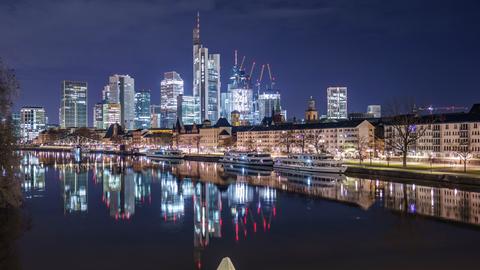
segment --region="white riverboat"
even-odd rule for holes
[[[343,165],[342,161],[335,160],[332,155],[320,154],[315,155],[309,154],[293,154],[286,157],[282,157],[275,160],[274,168],[293,170],[313,172],[330,173],[335,173],[342,174],[346,171],[347,167]]]
[[[147,154],[146,156],[153,160],[174,160],[183,159],[185,155],[184,155],[182,151],[178,150],[173,150],[161,149],[163,150],[158,150]]]
[[[225,164],[230,164],[236,166],[243,166],[264,167],[272,167],[274,162],[270,154],[266,153],[248,152],[228,152],[223,155],[225,156],[218,161]]]

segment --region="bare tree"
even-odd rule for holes
[[[323,137],[320,133],[316,132],[312,132],[314,133],[309,134],[307,138],[308,142],[313,146],[317,154],[319,154],[325,151],[325,141]]]
[[[463,137],[465,138],[460,138],[459,141],[458,145],[456,147],[456,155],[460,158],[463,163],[464,167],[464,171],[466,174],[467,170],[467,166],[468,160],[472,158],[472,151],[470,139]],[[465,131],[461,131],[461,133],[463,132]]]
[[[255,143],[253,139],[252,138],[248,138],[245,142],[245,146],[247,150],[248,151],[252,151],[255,147]]]
[[[288,154],[289,153],[290,153],[291,148],[295,143],[295,138],[294,134],[292,130],[287,130],[289,131],[283,131],[281,135],[280,141],[280,145],[285,147]]]
[[[368,148],[369,146],[369,142],[368,138],[364,136],[360,136],[357,141],[356,150],[358,151],[359,159],[360,164],[362,164],[364,159],[364,154]]]
[[[301,132],[295,135],[295,144],[301,149],[301,153],[303,153],[305,152],[305,148],[307,141],[308,143],[308,138],[307,134],[303,131],[301,131]]]
[[[397,103],[393,103],[390,108],[391,114],[385,126],[386,132],[386,137],[385,139],[387,148],[398,152],[401,154],[403,167],[407,167],[407,156],[409,151],[425,134],[429,125],[433,122],[433,118],[425,116],[424,117],[420,116],[415,113],[415,106],[408,103],[401,104]],[[404,110],[400,109],[403,105]]]
[[[196,147],[197,151],[197,153],[200,153],[200,148],[202,136],[198,135],[193,137],[193,141]]]
[[[18,176],[18,170],[19,158],[15,151],[17,146],[17,140],[15,132],[15,127],[12,120],[11,110],[14,98],[17,96],[19,88],[18,82],[15,77],[14,71],[6,67],[0,59],[0,208],[16,208],[21,206],[22,200],[22,196],[20,186],[20,180]]]

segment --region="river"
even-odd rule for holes
[[[344,176],[298,174],[282,171],[237,169],[215,163],[184,161],[177,164],[155,163],[144,157],[125,158],[106,155],[86,155],[77,161],[68,153],[42,153],[24,152],[21,169],[25,179],[22,187],[25,195],[25,206],[30,226],[16,242],[16,251],[21,269],[215,269],[223,257],[230,256],[237,270],[270,269],[476,269],[480,238],[480,189],[438,185],[432,186],[414,182],[402,183]]]

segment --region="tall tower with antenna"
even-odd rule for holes
[[[200,115],[201,121],[208,120],[215,122],[219,119],[220,108],[220,54],[209,54],[208,48],[204,47],[201,42],[200,35],[200,16],[197,11],[196,23],[193,32],[193,96],[199,97],[200,103]]]

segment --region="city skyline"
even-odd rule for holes
[[[138,33],[131,33],[131,38],[137,40],[140,35],[151,45],[142,45],[140,50],[132,50],[137,43],[127,41],[108,51],[104,47],[120,37],[120,33],[110,33],[107,38],[99,36],[103,28],[118,24],[119,28],[130,26],[114,20],[107,20],[93,34],[94,38],[85,44],[69,46],[53,43],[54,37],[47,36],[41,40],[43,46],[34,49],[30,42],[23,42],[24,46],[14,46],[19,40],[28,41],[29,37],[17,36],[30,27],[43,29],[43,24],[35,26],[27,20],[14,26],[19,31],[10,31],[11,36],[0,47],[5,53],[3,57],[17,71],[22,91],[16,103],[17,112],[21,106],[44,106],[51,123],[57,122],[56,113],[59,106],[58,99],[48,99],[48,95],[37,96],[35,91],[58,94],[58,83],[64,80],[86,81],[89,86],[89,113],[98,100],[106,77],[115,74],[129,74],[134,77],[138,88],[152,89],[152,104],[159,104],[159,85],[163,72],[176,69],[185,81],[185,95],[191,94],[191,32],[196,12],[200,11],[202,18],[202,40],[214,51],[222,55],[222,92],[226,91],[229,69],[233,64],[232,52],[238,48],[246,57],[246,63],[270,63],[290,117],[302,118],[305,101],[312,95],[317,101],[320,114],[326,114],[326,101],[325,90],[328,86],[343,85],[349,88],[349,112],[363,112],[368,104],[384,104],[393,93],[415,97],[420,105],[469,105],[471,98],[464,95],[475,88],[475,67],[480,57],[478,52],[473,50],[479,44],[479,37],[470,34],[473,26],[478,19],[473,16],[477,3],[462,6],[454,5],[452,1],[437,1],[433,4],[423,3],[397,4],[373,7],[330,3],[326,1],[319,3],[307,1],[297,6],[287,1],[277,7],[274,1],[263,4],[245,3],[243,7],[225,3],[213,7],[193,5],[188,8],[173,6],[171,12],[163,17],[150,11],[161,9],[163,5],[143,2],[131,5],[135,16],[145,15],[150,21],[133,25],[139,29]],[[25,12],[32,12],[35,4],[24,6],[6,1],[1,16],[7,26]],[[76,21],[63,24],[58,31],[63,33],[73,28],[79,29],[81,35],[93,26]],[[38,18],[66,7],[46,2],[43,13],[33,13],[31,17]],[[163,31],[175,31],[169,40],[158,45],[159,40],[147,38],[151,34],[159,35]],[[112,60],[119,50],[129,49],[124,61]],[[374,28],[376,20],[366,15],[377,15],[388,22]],[[53,46],[49,58],[44,58],[42,47]],[[93,4],[93,9],[98,12],[106,8],[104,3]],[[224,34],[231,26],[236,29],[236,35]],[[82,12],[86,7],[84,1],[78,1],[78,9]],[[410,17],[402,16],[401,11],[408,7]],[[100,45],[97,50],[85,53],[93,45]],[[258,30],[250,31],[251,25],[259,25]],[[78,16],[76,11],[67,10],[69,15]],[[302,46],[287,42],[293,38]],[[401,23],[405,23],[401,32],[396,31]],[[232,20],[231,16],[242,18],[249,20]],[[64,15],[53,20],[65,20]],[[351,14],[355,20],[345,19]],[[268,46],[272,42],[277,45],[272,48]],[[386,19],[386,14],[394,14]],[[322,44],[321,40],[331,40]]]

